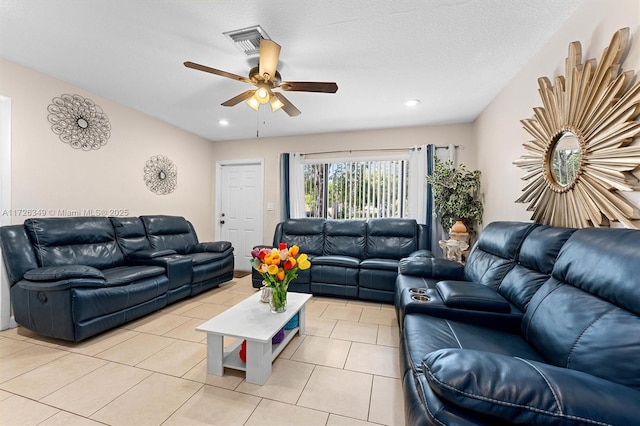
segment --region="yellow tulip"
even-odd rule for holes
[[[298,268],[301,270],[305,270],[310,268],[311,264],[306,254],[301,254],[298,258]]]
[[[275,275],[277,274],[279,269],[278,266],[272,264],[268,266],[268,270],[267,272],[271,275]]]

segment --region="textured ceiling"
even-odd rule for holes
[[[0,56],[140,111],[211,140],[255,138],[257,128],[261,137],[468,122],[472,121],[574,11],[582,0],[312,0],[217,0],[0,0]],[[340,89],[334,94],[289,92],[286,97],[303,112],[299,117],[288,117],[283,111],[271,112],[267,105],[257,113],[244,103],[228,109],[219,104],[253,86],[183,67],[183,62],[188,60],[245,76],[258,59],[245,57],[222,33],[258,24],[282,47],[279,69],[285,81],[336,81]],[[417,107],[407,108],[402,102],[416,97],[422,101]],[[221,118],[231,122],[224,128],[217,123]]]

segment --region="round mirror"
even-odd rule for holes
[[[88,122],[83,118],[81,117],[77,119],[77,123],[80,128],[84,129],[88,127]]]
[[[557,139],[553,145],[548,158],[551,178],[561,188],[567,188],[575,182],[581,170],[582,159],[581,146],[580,141],[577,135],[569,131],[564,131]]]

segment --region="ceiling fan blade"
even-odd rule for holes
[[[282,82],[279,86],[279,88],[285,91],[292,91],[313,92],[332,93],[336,93],[338,89],[337,83],[333,82]]]
[[[300,115],[301,111],[296,108],[285,96],[280,93],[274,93],[274,97],[275,95],[283,104],[282,109],[291,117]]]
[[[221,104],[223,106],[229,107],[234,106],[240,103],[241,102],[246,100],[253,96],[255,92],[255,90],[248,90],[226,101]]]
[[[272,80],[275,78],[281,47],[276,43],[271,40],[261,39],[260,44],[259,70],[260,76],[267,80]]]
[[[183,63],[186,67],[201,71],[202,71],[225,77],[239,81],[252,84],[248,78],[224,71],[213,68],[195,63],[190,61],[187,61]]]

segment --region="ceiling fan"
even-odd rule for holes
[[[334,93],[339,89],[335,82],[283,82],[277,68],[281,47],[270,39],[260,39],[259,66],[250,69],[249,78],[188,61],[183,64],[189,68],[214,74],[254,85],[256,89],[248,90],[222,103],[221,106],[232,107],[245,100],[256,112],[261,104],[270,103],[273,112],[281,108],[290,116],[296,116],[301,113],[282,93],[274,92],[274,88],[287,91]]]

